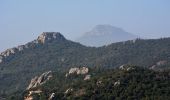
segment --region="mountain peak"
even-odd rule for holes
[[[102,25],[97,25],[93,28],[92,29],[91,31],[84,33],[84,35],[77,39],[77,42],[79,42],[85,45],[90,46],[98,46],[96,47],[106,45],[117,42],[130,40],[138,38],[139,37],[131,33],[127,32],[123,29],[121,28],[112,26],[108,24],[104,24]]]
[[[59,32],[43,32],[39,37],[38,35],[38,39],[37,39],[39,43],[45,43],[47,41],[60,40],[58,41],[62,40],[65,40],[65,37]]]
[[[105,35],[108,34],[106,35],[117,33],[121,33],[125,32],[123,29],[109,25],[110,24],[104,24],[102,25],[97,25],[89,32],[87,32],[87,34],[96,35]]]
[[[105,28],[110,29],[114,29],[112,28],[117,29],[122,29],[108,24],[99,24],[101,25],[97,25],[92,29],[103,29]]]

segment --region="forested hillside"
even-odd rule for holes
[[[160,70],[167,69],[169,64],[170,58],[170,38],[157,39],[145,40],[139,39],[122,42],[116,43],[106,46],[96,48],[94,47],[87,47],[75,42],[65,39],[60,33],[50,32],[45,32],[35,40],[23,46],[23,48],[16,48],[7,50],[5,53],[1,53],[0,57],[1,61],[0,66],[0,94],[3,95],[11,93],[17,91],[24,90],[29,83],[31,78],[44,72],[50,70],[59,71],[63,72],[67,70],[71,67],[87,66],[93,68],[105,68],[105,69],[118,67],[124,64],[131,64],[135,65],[144,66],[151,69]]]
[[[65,73],[57,72],[53,72],[53,77],[46,83],[40,86],[31,89],[24,92],[20,92],[23,94],[19,96],[17,95],[19,94],[14,94],[9,98],[14,100],[23,99],[28,100],[29,98],[33,98],[33,100],[87,100],[139,100],[169,100],[170,98],[170,86],[169,88],[170,82],[170,72],[169,70],[161,72],[159,71],[154,71],[147,68],[140,67],[129,65],[125,65],[115,69],[110,70],[108,69],[90,69],[90,70],[87,74],[92,76],[88,80],[84,80],[84,75],[72,74],[66,77]]]

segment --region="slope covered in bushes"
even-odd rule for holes
[[[158,100],[166,100],[170,99],[170,71],[165,71],[161,72],[159,71],[155,71],[145,68],[141,67],[131,66],[128,65],[121,68],[110,70],[89,69],[92,70],[87,74],[91,74],[91,79],[87,80],[84,80],[84,75],[75,75],[75,74],[68,76],[70,77],[65,77],[65,73],[61,74],[57,73],[57,72],[53,73],[54,77],[44,85],[37,87],[31,90],[41,90],[42,92],[37,94],[31,95],[38,100],[46,100],[51,96],[49,95],[54,94],[54,96],[52,100],[84,100],[99,100],[97,99],[104,100],[153,100],[151,99]],[[25,92],[24,91],[23,96],[28,96],[30,90]]]

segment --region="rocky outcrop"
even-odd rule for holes
[[[24,98],[24,100],[34,100],[34,99],[33,95],[42,93],[42,91],[41,90],[38,90],[34,91],[29,91],[28,96],[27,94]]]
[[[48,99],[49,100],[54,100],[55,94],[56,93],[52,93]]]
[[[120,80],[119,80],[115,82],[114,85],[115,86],[121,85],[120,84]]]
[[[58,40],[65,40],[64,36],[62,35],[58,32],[44,32],[37,38],[39,39],[37,39],[39,43],[43,43],[43,44],[48,41],[56,40],[60,41]]]
[[[39,96],[42,92],[42,91],[38,89],[39,90],[31,90],[30,89],[34,88],[43,84],[47,82],[52,76],[52,72],[51,71],[47,71],[49,72],[46,72],[39,76],[34,77],[31,81],[28,87],[27,88],[28,91],[29,89],[30,91],[29,92],[24,98],[24,100],[33,100],[36,99],[32,96],[36,94],[37,95],[38,94]],[[49,97],[52,98],[52,96]],[[51,100],[53,99],[48,99]]]
[[[77,68],[76,66],[75,68],[70,68],[69,72],[68,73],[66,73],[66,75],[65,75],[67,77],[72,75],[83,75],[84,76],[84,79],[83,80],[90,80],[91,79],[91,75],[89,75],[88,73],[89,73],[89,68],[86,67]],[[88,75],[87,75],[88,74]]]
[[[165,60],[161,60],[157,62],[155,62],[157,63],[153,65],[149,68],[153,70],[158,69],[161,67],[165,66],[165,65],[169,62]]]
[[[67,94],[73,91],[73,89],[72,88],[68,88],[64,93]]]
[[[16,48],[11,48],[13,49],[8,49],[4,52],[0,53],[4,56],[6,56],[4,57],[11,55],[9,54],[14,54],[16,52]]]
[[[84,67],[80,68],[71,68],[69,71],[68,75],[73,74],[78,74],[76,75],[83,74],[81,75],[86,74],[90,71],[89,70],[87,67]]]
[[[118,68],[121,70],[126,70],[127,71],[134,70],[136,68],[134,66],[122,65]]]
[[[24,45],[20,45],[20,46],[5,50],[4,52],[0,53],[0,63],[4,62],[4,58],[5,59],[10,56],[22,51],[28,48],[33,47],[36,45],[41,44],[43,44],[49,41],[52,41],[57,40],[58,41],[65,40],[64,36],[62,35],[58,32],[43,32],[36,40],[32,40],[34,41],[28,43]]]
[[[9,49],[8,49],[5,51],[1,53],[0,54],[0,63],[4,62],[4,59],[8,58],[10,56],[15,55],[15,54],[24,50],[32,46],[32,45],[36,45],[38,43],[35,42],[36,40],[33,41],[28,43],[24,45],[20,45],[20,46]]]
[[[47,71],[49,72],[46,72],[39,76],[34,77],[31,81],[28,87],[27,86],[27,90],[32,89],[30,88],[34,88],[47,82],[52,76],[52,72],[51,71]]]
[[[91,75],[86,75],[84,79],[85,80],[90,80],[91,79]]]
[[[6,58],[11,55],[15,54],[17,52],[17,48],[10,48],[12,49],[7,49],[7,50],[1,53],[0,54],[0,62],[1,64],[4,60]]]

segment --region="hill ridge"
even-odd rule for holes
[[[14,55],[16,53],[32,47],[33,46],[37,45],[42,44],[56,40],[58,41],[62,41],[66,40],[64,36],[59,32],[42,32],[38,37],[38,38],[32,41],[27,43],[24,45],[20,45],[16,47],[10,48],[0,53],[0,63],[3,63],[5,59],[12,55]]]

